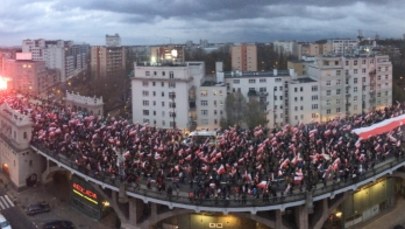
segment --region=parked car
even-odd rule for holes
[[[12,229],[11,225],[10,224],[4,216],[5,215],[0,214],[0,228],[3,229]]]
[[[51,210],[49,204],[46,202],[37,202],[39,203],[32,204],[27,207],[26,211],[27,215],[33,216],[34,215],[42,213],[49,212]]]
[[[45,224],[44,223],[43,229],[74,229],[74,225],[71,221],[63,220],[53,220],[55,221],[51,221]]]

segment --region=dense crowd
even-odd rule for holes
[[[148,188],[165,191],[170,195],[176,191],[188,191],[190,200],[213,199],[229,199],[233,198],[243,201],[250,197],[268,199],[272,196],[288,195],[295,190],[312,190],[316,184],[326,184],[330,181],[346,181],[350,179],[358,179],[367,171],[390,156],[400,157],[402,155],[403,127],[396,128],[390,132],[363,140],[353,133],[353,129],[374,124],[383,120],[398,116],[404,113],[404,107],[399,104],[365,114],[344,118],[338,118],[325,123],[315,123],[295,126],[287,125],[281,128],[269,129],[259,126],[251,130],[233,127],[221,131],[214,143],[208,139],[200,144],[192,140],[186,144],[182,132],[176,129],[161,129],[145,124],[134,124],[124,119],[112,117],[100,117],[60,104],[20,94],[2,94],[0,104],[6,103],[14,109],[31,116],[33,124],[32,145],[43,147],[65,156],[79,167],[95,174],[125,181],[130,185],[138,186],[144,180]]]

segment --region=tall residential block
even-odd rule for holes
[[[236,70],[244,72],[249,71],[257,71],[258,67],[257,60],[257,48],[256,44],[241,44],[237,45],[231,46],[231,54],[232,70]]]

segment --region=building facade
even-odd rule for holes
[[[4,103],[0,107],[0,162],[2,173],[6,174],[17,188],[21,188],[32,185],[40,181],[41,174],[45,168],[45,159],[31,150],[30,145],[33,124],[29,115],[25,115],[16,110],[12,109],[8,104]]]
[[[45,67],[45,62],[41,61],[34,61],[29,58],[17,59],[5,59],[3,62],[3,68],[1,74],[10,79],[9,83],[9,87],[16,90],[23,91],[27,93],[39,95],[42,94],[47,94],[51,89],[55,85],[59,82],[59,76],[55,70],[51,70]]]
[[[88,70],[89,62],[90,46],[86,44],[75,44],[71,41],[55,40],[46,40],[42,39],[32,40],[28,39],[22,41],[22,52],[28,52],[32,53],[32,61],[44,61],[47,68],[52,69],[57,71],[60,76],[60,81],[65,82],[70,78],[77,76],[79,74]]]
[[[114,77],[115,75],[124,74],[126,65],[125,47],[116,47],[96,46],[92,46],[91,49],[91,55],[90,53],[91,59],[90,63],[91,69],[91,75],[96,78],[100,79],[101,78]]]
[[[371,56],[334,56],[317,58],[316,61],[308,65],[308,75],[319,82],[320,97],[319,104],[321,121],[326,121],[340,116],[361,114],[376,109],[381,109],[392,104],[392,66],[388,56],[369,55]]]
[[[257,57],[257,48],[256,44],[238,44],[240,45],[235,45],[231,46],[231,58],[232,70],[245,72],[248,71],[256,71],[258,70]]]
[[[79,110],[91,113],[91,114],[99,116],[103,116],[103,105],[104,105],[102,97],[98,98],[96,97],[92,97],[82,96],[76,93],[67,91],[66,92],[65,104]]]
[[[205,74],[205,67],[203,62],[187,62],[183,64],[173,65],[145,65],[135,64],[134,73],[131,84],[132,90],[132,117],[134,123],[145,123],[162,128],[172,128],[189,129],[196,125],[196,120],[193,120],[196,110],[196,96],[197,88]]]

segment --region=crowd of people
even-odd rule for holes
[[[388,157],[401,157],[403,153],[403,126],[396,128],[389,132],[363,140],[358,137],[352,130],[360,127],[369,126],[380,121],[398,116],[404,113],[404,106],[399,104],[365,114],[336,119],[323,123],[301,124],[296,126],[286,125],[280,128],[270,129],[260,126],[250,130],[237,127],[230,127],[220,131],[215,142],[209,140],[199,143],[193,141],[185,143],[182,131],[177,129],[160,129],[147,124],[137,124],[121,118],[96,116],[61,104],[21,94],[9,93],[0,96],[0,104],[6,103],[12,108],[30,116],[34,125],[31,142],[34,146],[43,147],[50,151],[63,155],[81,168],[92,172],[92,174],[119,180],[135,187],[145,184],[147,188],[154,189],[172,196],[176,192],[187,192],[191,201],[211,199],[236,199],[243,202],[248,198],[262,198],[266,200],[272,197],[289,195],[295,191],[311,190],[318,184],[326,186],[329,181],[338,182],[359,179],[363,174]]]

